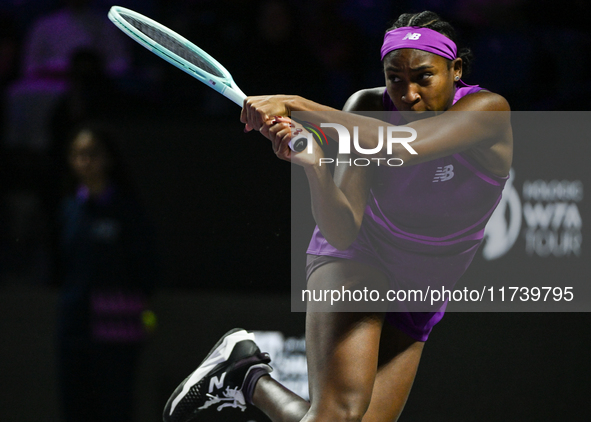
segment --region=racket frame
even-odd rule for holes
[[[243,106],[243,102],[246,96],[235,83],[230,73],[219,62],[206,52],[179,34],[163,25],[143,15],[129,9],[119,6],[112,6],[108,13],[108,17],[117,27],[134,40],[147,49],[161,58],[192,76],[240,106]],[[197,54],[214,67],[225,77],[221,78],[214,75],[196,66],[164,47],[145,35],[126,20],[120,13],[126,14],[139,21],[141,21],[161,31],[174,38],[185,47]]]
[[[209,54],[179,34],[167,27],[137,12],[120,6],[112,6],[108,13],[108,18],[121,30],[135,41],[156,55],[200,81],[232,101],[242,107],[246,96],[234,81],[228,70]],[[222,74],[222,78],[212,74],[196,66],[149,38],[122,17],[121,13],[126,14],[137,20],[142,21],[148,24],[170,36],[205,60]],[[306,148],[306,142],[300,142],[297,152]],[[295,151],[290,140],[289,147]]]

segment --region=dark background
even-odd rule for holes
[[[136,420],[156,421],[173,387],[191,371],[222,333],[236,325],[259,330],[279,330],[290,336],[303,335],[303,314],[289,312],[290,244],[290,166],[276,159],[265,139],[256,134],[243,134],[238,107],[143,49],[130,43],[133,65],[130,73],[114,82],[118,93],[109,99],[108,122],[121,133],[121,149],[157,234],[161,276],[152,306],[159,319],[158,329],[144,352],[138,375]],[[401,12],[432,9],[453,22],[465,44],[472,48],[476,58],[472,75],[463,79],[504,95],[515,110],[589,110],[591,85],[588,73],[591,52],[590,11],[586,1],[455,0],[451,1],[311,1],[296,2],[232,1],[121,1],[117,4],[135,9],[173,28],[220,60],[246,94],[295,93],[338,108],[356,89],[383,84],[378,53],[385,28]],[[449,313],[433,331],[402,421],[588,420],[589,313]],[[50,206],[39,207],[39,218],[28,223],[26,240],[10,235],[15,223],[2,202],[0,308],[5,313],[0,323],[0,375],[0,412],[7,421],[59,421],[54,362],[54,335],[57,288],[52,277],[52,223]],[[544,261],[513,255],[486,264],[479,257],[462,282],[467,284],[485,272],[510,280],[546,269],[548,284],[566,274],[581,281],[590,279],[588,254],[576,259]],[[39,17],[59,7],[59,1],[4,1],[0,4],[1,38],[13,49],[12,64],[2,72],[1,91],[20,78],[19,60],[27,29]],[[528,168],[532,177],[544,177],[542,162],[551,153],[558,168],[573,169],[569,160],[579,154],[574,175],[559,172],[547,177],[583,178],[589,175],[584,159],[589,136],[567,141],[571,152],[562,155],[548,143],[519,146],[515,163]],[[35,166],[36,155],[2,146],[2,199],[17,191],[46,193],[43,170]],[[253,411],[247,415],[212,415],[210,420],[244,420],[260,416]],[[267,35],[275,20],[288,29],[285,34]],[[101,0],[95,4],[106,11],[111,4]]]

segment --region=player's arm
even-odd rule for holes
[[[311,195],[312,211],[316,222],[321,232],[330,244],[338,249],[346,249],[357,237],[361,225],[374,171],[374,166],[353,166],[342,164],[335,167],[334,179],[330,177],[330,173],[325,165],[321,167],[317,165],[305,167],[310,187]],[[344,107],[343,111],[377,110],[381,109],[381,94],[376,89],[359,91],[349,98]],[[344,163],[355,156],[339,154],[339,162]]]
[[[371,154],[371,158],[399,158],[403,160],[403,166],[409,166],[462,152],[467,152],[487,169],[501,176],[508,175],[512,157],[512,136],[509,104],[502,96],[486,91],[481,91],[463,97],[447,111],[432,117],[412,122],[405,126],[416,129],[417,138],[411,143],[391,142],[391,154],[388,153],[388,142],[385,140],[380,151]],[[345,113],[318,111],[316,117],[334,123],[343,124],[352,134],[354,125],[358,127],[359,143],[362,148],[372,149],[378,146],[377,128],[384,123],[367,117]]]
[[[291,117],[291,111],[340,111],[331,107],[325,106],[299,96],[289,95],[266,95],[262,96],[255,96],[245,98],[241,112],[240,121],[245,124],[245,131],[258,130],[264,126],[264,123],[277,116]]]
[[[494,162],[489,169],[501,173],[510,166],[512,145],[509,104],[502,96],[486,91],[468,95],[462,98],[447,111],[433,117],[413,122],[407,125],[417,131],[417,138],[411,143],[395,142],[391,143],[391,154],[388,154],[388,141],[383,142],[380,150],[371,154],[371,158],[402,158],[405,167],[467,150],[475,151],[486,157],[481,161]],[[341,112],[296,96],[277,96],[275,97],[248,97],[241,118],[243,122],[250,122],[254,128],[262,117],[275,112],[288,115],[293,111],[315,110],[313,117],[316,124],[329,123],[338,124],[346,128],[351,135],[357,126],[360,148],[374,150],[379,145],[378,128],[384,126],[384,122],[370,117]],[[326,131],[338,139],[336,131],[327,127]],[[364,155],[354,150],[357,155]]]
[[[393,144],[392,155],[404,159],[404,165],[412,165],[468,150],[479,151],[495,157],[499,167],[503,167],[502,162],[507,166],[506,172],[511,160],[512,142],[510,116],[510,109],[507,102],[502,96],[486,91],[481,91],[462,98],[447,111],[431,118],[416,121],[406,125],[415,129],[417,133],[417,139],[410,144],[417,154],[413,154],[402,144]]]
[[[346,249],[356,238],[361,224],[370,186],[373,168],[341,165],[336,167],[334,178],[326,164],[322,165],[320,159],[324,157],[322,150],[314,141],[311,155],[306,151],[298,154],[294,153],[286,146],[292,135],[291,120],[284,117],[274,117],[263,122],[259,129],[262,134],[271,140],[276,155],[280,158],[302,166],[305,171],[309,183],[313,215],[320,230],[329,243],[337,249]],[[382,110],[381,97],[384,87],[356,92],[346,103],[344,109],[346,113],[359,110]],[[339,155],[341,162],[350,158],[349,156]]]

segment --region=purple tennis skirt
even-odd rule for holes
[[[434,312],[388,312],[386,315],[386,321],[412,338],[423,342],[427,340],[432,329],[442,318],[444,314],[445,304],[440,311]],[[341,258],[325,255],[316,255],[308,254],[306,265],[306,278],[309,279],[312,273],[318,268],[326,264],[339,261],[346,258]],[[365,259],[354,259],[373,266],[383,271],[378,265],[373,265]]]

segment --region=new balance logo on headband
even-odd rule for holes
[[[413,40],[418,40],[422,34],[420,33],[407,33],[403,39],[404,40],[408,39]]]

